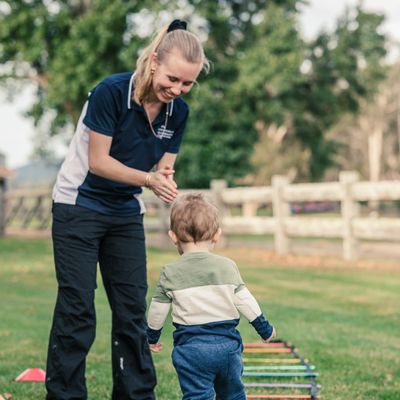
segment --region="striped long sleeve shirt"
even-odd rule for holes
[[[241,314],[250,322],[262,338],[266,339],[271,336],[273,328],[264,317],[256,300],[244,284],[236,265],[231,259],[207,252],[184,253],[177,261],[166,265],[161,272],[157,287],[150,305],[148,317],[148,343],[154,343],[158,342],[165,320],[172,306],[172,320],[176,329],[174,333],[174,345],[183,344],[190,336],[202,334],[223,335],[241,341],[240,333],[236,330]]]

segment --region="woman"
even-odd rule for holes
[[[53,225],[52,230],[58,291],[49,342],[46,385],[48,399],[69,400],[87,399],[85,376],[86,356],[94,340],[96,325],[94,302],[94,293],[96,286],[96,270],[98,261],[112,313],[112,354],[113,384],[112,399],[154,399],[155,374],[146,338],[145,299],[147,289],[145,241],[143,227],[144,206],[140,196],[142,186],[146,186],[165,202],[171,202],[177,196],[177,186],[173,178],[173,167],[182,138],[188,115],[188,107],[180,96],[189,92],[202,69],[208,69],[208,62],[198,38],[186,30],[186,22],[175,20],[158,34],[138,59],[136,72],[112,75],[104,80],[92,90],[83,110],[67,156],[58,175],[53,192]],[[150,172],[155,165],[155,172]]]

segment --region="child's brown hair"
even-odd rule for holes
[[[170,217],[170,228],[182,243],[207,241],[212,240],[219,229],[218,213],[218,209],[200,193],[193,193],[178,197],[172,205]]]

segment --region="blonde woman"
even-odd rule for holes
[[[154,400],[155,374],[146,335],[145,298],[147,289],[145,241],[143,227],[144,205],[140,197],[143,186],[148,187],[162,200],[169,203],[178,196],[173,167],[182,139],[188,116],[188,107],[181,96],[190,91],[202,69],[208,69],[208,63],[199,39],[187,30],[185,21],[175,20],[160,31],[138,59],[136,71],[109,76],[92,89],[84,107],[66,158],[59,172],[53,192],[53,222],[52,231],[58,291],[49,341],[46,384],[48,400],[81,400],[88,398],[85,380],[86,356],[95,338],[96,322],[94,302],[96,283],[96,270],[98,262],[112,312],[112,359],[113,381],[112,400]]]

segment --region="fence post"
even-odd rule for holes
[[[159,203],[159,216],[161,224],[161,234],[159,239],[159,243],[160,247],[165,248],[167,248],[172,245],[172,243],[169,238],[168,233],[170,225],[169,215],[170,213],[170,204],[165,203],[165,202],[160,200]]]
[[[227,182],[224,180],[211,180],[211,184],[210,185],[212,198],[213,202],[218,209],[219,210],[219,214],[221,219],[227,214],[227,210],[222,197],[222,193],[227,187]]]
[[[354,260],[358,258],[359,248],[359,244],[357,239],[354,235],[353,228],[353,221],[359,214],[359,206],[358,202],[354,201],[352,197],[352,185],[359,180],[359,174],[355,171],[342,171],[339,175],[339,180],[342,186],[343,198],[341,204],[341,212],[343,223],[343,258],[346,260]]]
[[[227,188],[227,182],[224,180],[211,180],[210,186],[212,199],[213,202],[218,209],[219,213],[220,222],[222,230],[222,234],[218,244],[219,247],[227,247],[227,239],[224,233],[223,220],[227,213],[227,208],[223,201],[222,194],[223,190]]]
[[[277,175],[272,177],[272,195],[273,215],[275,219],[276,224],[275,231],[275,251],[281,255],[285,255],[289,253],[289,239],[286,234],[284,224],[286,219],[290,214],[290,207],[289,203],[284,200],[283,195],[283,188],[290,182],[286,176]]]
[[[6,182],[6,177],[4,173],[4,175],[0,172],[0,237],[4,236],[5,232],[5,204],[6,198],[5,200]],[[3,169],[5,170],[5,157],[1,152],[0,154],[0,171]]]
[[[245,203],[244,203],[242,207],[242,213],[243,217],[254,217],[257,215],[257,211],[259,207],[259,205],[257,202],[253,202],[249,201]]]

